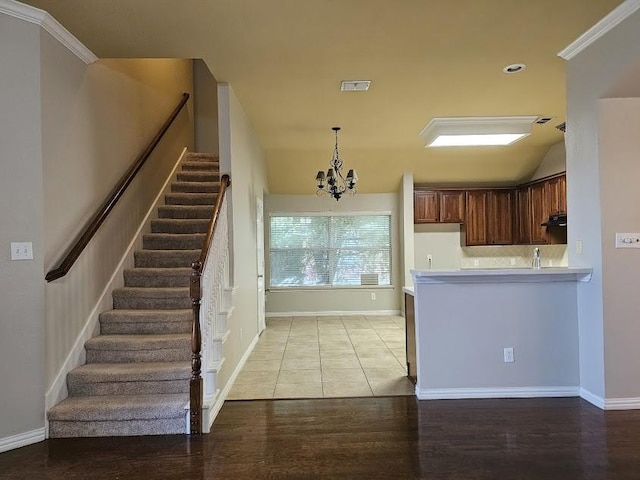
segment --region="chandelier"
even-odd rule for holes
[[[333,155],[330,161],[330,167],[326,174],[322,171],[318,171],[316,179],[318,189],[316,193],[319,197],[325,193],[329,194],[338,201],[344,193],[348,191],[351,195],[355,195],[356,191],[357,176],[354,170],[350,169],[345,178],[342,173],[343,165],[343,161],[339,158],[338,145],[338,132],[341,127],[331,127],[335,134],[335,145]]]

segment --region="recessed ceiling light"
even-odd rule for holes
[[[367,91],[370,87],[371,81],[367,80],[345,80],[341,82],[341,91]]]
[[[508,65],[507,66],[503,68],[503,72],[509,74],[516,73],[520,72],[526,68],[526,65],[521,63],[520,63]]]
[[[509,145],[530,134],[532,125],[537,120],[538,116],[514,116],[510,117],[465,117],[433,118],[419,134],[424,138],[426,147],[462,146],[504,146]]]

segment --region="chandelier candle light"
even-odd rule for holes
[[[329,193],[334,198],[338,201],[344,193],[348,191],[351,195],[355,195],[356,191],[357,176],[354,170],[350,169],[345,178],[342,173],[343,163],[339,156],[338,147],[338,132],[341,127],[331,127],[335,134],[335,146],[333,155],[330,161],[330,167],[327,172],[326,177],[326,186],[325,183],[325,174],[322,170],[317,172],[316,181],[318,189],[316,193],[319,196],[325,193]]]

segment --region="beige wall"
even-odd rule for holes
[[[531,178],[531,180],[535,180],[566,171],[566,151],[564,141],[563,141],[551,146],[545,155],[539,166]]]
[[[135,158],[150,141],[180,99],[182,92],[192,92],[192,68],[189,60],[102,60],[87,67],[49,35],[42,33],[42,101],[45,237],[45,269],[51,269]],[[193,132],[192,109],[189,104],[181,113],[146,165],[67,276],[46,285],[47,385],[51,385],[82,330],[102,310],[110,307],[110,294],[100,306],[96,304],[183,147],[193,148]]]
[[[338,202],[327,196],[319,197],[315,195],[270,195],[265,198],[265,237],[267,264],[266,272],[268,285],[269,269],[268,258],[269,231],[268,226],[269,213],[302,212],[391,212],[392,288],[380,287],[374,289],[366,288],[307,289],[294,290],[272,289],[268,292],[266,307],[270,314],[304,313],[311,314],[319,314],[333,312],[391,311],[395,312],[400,310],[400,293],[403,282],[400,263],[401,254],[399,226],[399,203],[397,194],[358,194],[353,197],[345,196]],[[376,292],[376,300],[371,299],[371,292]]]
[[[218,129],[218,111],[217,82],[203,59],[195,59],[193,62],[193,82],[194,96],[193,100],[194,110],[194,125],[195,147],[196,151],[208,153],[218,153],[219,146]]]
[[[263,152],[249,120],[230,86],[220,84],[218,88],[218,99],[219,105],[221,169],[231,173],[231,189],[228,195],[232,230],[231,261],[233,284],[237,290],[233,298],[234,308],[233,315],[229,321],[230,334],[223,348],[225,362],[218,378],[218,388],[224,389],[232,375],[258,333],[257,304],[258,298],[257,294],[256,231],[256,197],[262,198],[267,189],[266,170]]]
[[[600,100],[599,111],[599,129],[601,204],[602,211],[603,301],[605,325],[604,337],[606,393],[608,398],[629,398],[640,397],[640,357],[637,352],[640,340],[640,323],[637,318],[640,308],[637,287],[640,280],[640,250],[614,248],[615,232],[640,232],[640,192],[637,187],[640,171],[638,156],[640,149],[640,98]]]
[[[0,383],[0,439],[42,428],[44,424],[44,318],[43,241],[42,153],[40,141],[40,67],[39,50],[40,34],[38,26],[0,14],[0,129],[0,189],[2,196],[0,207]],[[33,241],[34,261],[10,261],[10,242]]]

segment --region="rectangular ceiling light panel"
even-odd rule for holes
[[[420,133],[424,140],[426,147],[471,146],[504,146],[509,145],[531,134],[531,127],[538,116],[516,116],[512,117],[463,117],[433,118]]]

